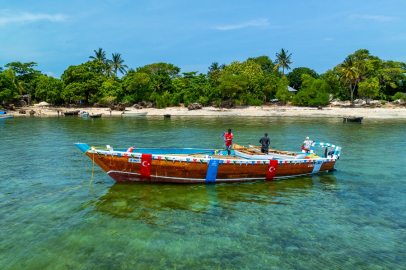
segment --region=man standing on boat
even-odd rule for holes
[[[228,129],[228,133],[225,133],[224,136],[226,148],[227,152],[228,150],[228,155],[231,155],[231,151],[232,145],[233,134],[231,133],[231,129]]]
[[[306,137],[306,140],[304,142],[301,147],[303,151],[307,152],[306,153],[310,152],[311,146],[313,142],[309,140],[309,137]]]
[[[270,142],[270,138],[269,140],[268,135],[266,132],[264,135],[265,136],[261,138],[259,142],[260,142],[262,146],[261,147],[261,152],[267,154],[268,154]]]

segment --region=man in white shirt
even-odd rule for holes
[[[301,147],[303,151],[308,152],[306,153],[310,152],[311,146],[313,142],[314,141],[310,141],[308,136],[307,138],[306,136],[306,140],[304,142]]]

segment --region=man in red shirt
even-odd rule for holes
[[[228,133],[225,133],[224,136],[226,148],[227,152],[228,150],[228,155],[231,155],[231,151],[232,145],[233,134],[231,133],[231,129],[228,129]]]

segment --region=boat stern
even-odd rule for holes
[[[84,153],[86,153],[90,148],[87,144],[83,143],[75,143],[76,146]]]

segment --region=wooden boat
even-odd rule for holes
[[[1,114],[0,117],[0,119],[9,119],[13,118],[14,115],[12,114]]]
[[[340,155],[341,147],[324,143],[313,143],[311,154],[315,145],[330,147],[335,150],[330,156],[306,159],[288,158],[271,159],[267,160],[263,159],[254,160],[237,156],[234,149],[231,156],[227,156],[227,151],[211,149],[156,149],[138,148],[120,149],[106,148],[90,147],[82,142],[74,144],[80,149],[112,178],[118,182],[138,182],[143,181],[181,183],[211,183],[251,181],[281,179],[333,170],[336,162]]]
[[[122,116],[125,117],[144,117],[149,113],[147,112],[143,112],[141,113],[122,113]]]
[[[363,117],[347,116],[349,117],[343,117],[343,121],[346,122],[359,122],[361,123],[363,119]]]
[[[73,110],[75,111],[70,111],[64,112],[62,113],[66,116],[74,116],[79,114],[80,110]]]
[[[88,116],[91,118],[101,118],[102,116],[102,114],[93,114]]]
[[[171,116],[171,114],[166,114],[165,113],[164,118],[170,118]]]

